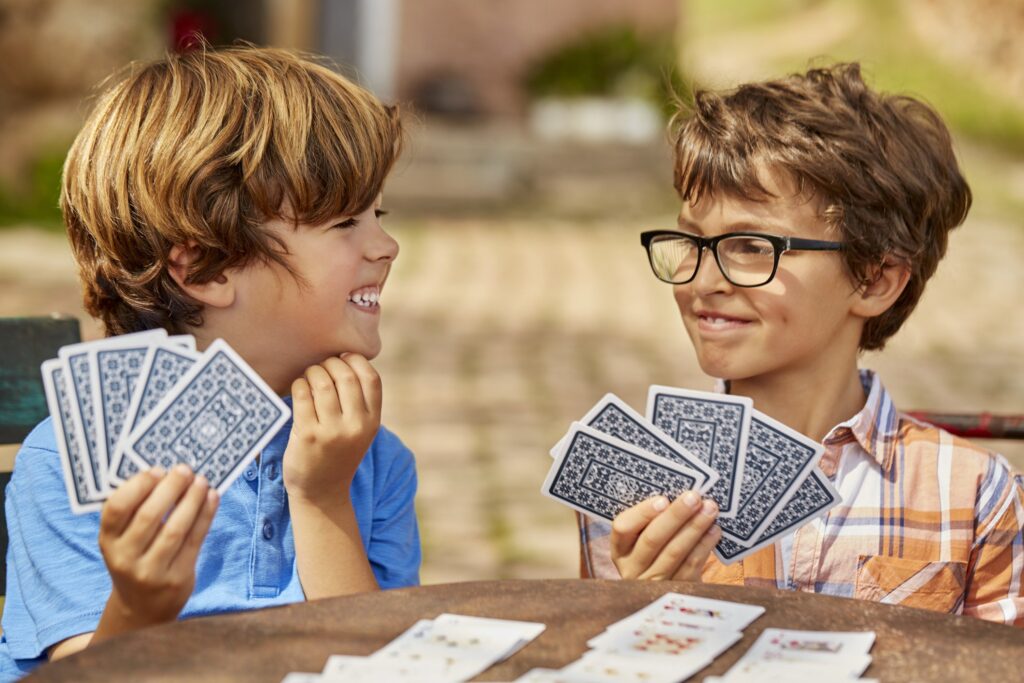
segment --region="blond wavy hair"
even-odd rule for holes
[[[313,56],[277,49],[241,45],[214,50],[207,46],[146,64],[133,64],[109,80],[69,152],[63,169],[61,207],[81,279],[86,310],[104,323],[108,336],[159,327],[175,333],[202,324],[202,306],[183,291],[168,273],[168,254],[174,245],[195,244],[200,254],[187,271],[186,283],[207,283],[227,269],[244,266],[258,260],[288,266],[284,245],[260,225],[276,217],[313,225],[363,212],[372,205],[401,150],[402,130],[397,107],[387,106]]]

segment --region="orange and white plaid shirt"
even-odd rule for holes
[[[860,373],[868,398],[860,413],[833,428],[822,442],[826,449],[819,466],[834,482],[842,497],[841,505],[794,532],[790,538],[767,547],[728,567],[711,555],[702,573],[705,582],[807,591],[962,614],[1024,627],[1024,479],[1014,475],[1005,459],[931,425],[920,422],[898,412],[880,380],[870,370]],[[610,557],[608,522],[581,517],[582,571],[600,579],[620,577]]]

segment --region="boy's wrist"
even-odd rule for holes
[[[352,506],[349,494],[350,485],[332,486],[321,486],[314,489],[286,484],[286,491],[290,507],[293,511],[297,507],[310,507],[325,511],[340,511]]]
[[[177,614],[171,616],[140,612],[132,607],[124,600],[115,587],[111,592],[100,620],[91,642],[93,644],[104,639],[139,629],[176,620]]]

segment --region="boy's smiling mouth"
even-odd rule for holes
[[[379,285],[371,285],[358,288],[349,294],[347,300],[361,310],[370,312],[379,310],[380,305],[379,303],[381,288]]]
[[[728,315],[717,311],[703,310],[696,310],[694,313],[697,319],[699,330],[706,332],[713,332],[733,330],[741,328],[751,324],[750,320]]]

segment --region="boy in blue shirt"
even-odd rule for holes
[[[222,498],[185,467],[140,473],[114,492],[99,513],[75,516],[69,508],[52,426],[48,418],[28,436],[17,457],[6,501],[10,540],[0,671],[7,680],[27,672],[46,658],[62,657],[117,634],[175,619],[416,584],[421,558],[413,502],[417,480],[412,453],[381,424],[381,381],[368,360],[379,354],[380,294],[399,246],[381,227],[381,188],[400,150],[401,128],[397,110],[315,61],[282,50],[235,47],[217,51],[202,49],[131,69],[101,95],[65,161],[61,202],[89,313],[101,318],[110,336],[158,327],[195,335],[200,349],[223,337],[278,394],[290,397],[294,416]]]

